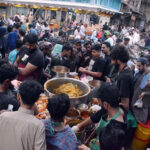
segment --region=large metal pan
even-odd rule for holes
[[[70,78],[54,78],[50,80],[49,80],[44,84],[44,88],[47,96],[52,97],[54,95],[53,90],[59,87],[60,85],[68,83],[72,83],[78,85],[79,88],[83,91],[83,95],[76,98],[70,98],[71,100],[71,105],[74,106],[78,105],[79,104],[85,103],[87,102],[87,98],[91,90],[89,86],[88,85],[84,83],[79,80],[74,79]]]

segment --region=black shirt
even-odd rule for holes
[[[102,72],[100,73],[104,74],[105,68],[105,60],[101,57],[97,58],[99,59],[93,60],[95,61],[92,67],[92,72]],[[96,80],[103,80],[103,74],[100,78],[96,77],[93,78]]]
[[[90,120],[91,119],[93,123],[98,123],[103,115],[106,114],[106,110],[104,109],[102,109],[98,111],[90,116]]]
[[[8,109],[8,105],[10,104],[14,106],[13,109],[13,111],[19,110],[18,109],[20,105],[18,100],[13,97],[7,95],[6,93],[0,92],[0,110],[7,110]]]
[[[88,51],[83,55],[83,59],[81,60],[80,67],[83,67],[84,68],[88,66],[92,57],[91,52],[90,50],[90,52]]]
[[[19,57],[19,62],[18,67],[23,68],[25,68],[28,63],[29,63],[37,67],[37,69],[30,74],[25,76],[21,75],[18,76],[18,80],[21,81],[22,81],[29,78],[34,78],[35,80],[39,80],[41,75],[41,72],[44,66],[44,58],[43,53],[39,50],[41,49],[37,48],[31,51],[26,48],[27,47],[22,47],[22,48],[19,53],[18,55]]]
[[[109,55],[105,55],[105,62],[106,60],[105,67],[105,76],[109,76],[108,75],[110,71],[112,66],[111,63],[111,59]]]
[[[31,51],[27,49],[24,47],[22,48],[24,49],[21,49],[18,55],[19,55],[19,62],[20,62],[24,65],[26,66],[28,62],[31,63],[31,64],[36,66],[41,69],[42,67],[43,69],[44,63],[44,58],[43,53],[39,50],[41,49],[37,48],[36,49]]]
[[[133,96],[134,87],[134,83],[133,80],[134,82],[132,71],[128,68],[126,68],[122,70],[119,75],[117,81],[117,85],[119,89],[120,97],[123,98],[129,98],[130,100],[130,104]]]
[[[106,24],[103,25],[103,30],[108,30],[108,25]]]

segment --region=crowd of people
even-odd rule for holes
[[[150,134],[150,55],[146,53],[139,54],[138,49],[135,48],[135,44],[140,41],[140,31],[134,28],[120,27],[116,29],[106,23],[101,27],[93,29],[91,36],[87,35],[86,30],[87,26],[80,21],[79,23],[72,22],[57,29],[50,28],[48,20],[44,21],[30,16],[25,17],[22,13],[21,17],[17,14],[15,17],[11,17],[7,20],[1,18],[0,23],[0,111],[0,149],[5,150],[9,149],[16,150],[68,150],[111,150],[128,150],[132,147],[135,150],[142,150],[143,147],[133,147],[137,144],[132,142],[135,134],[138,127],[142,127],[146,128],[146,134]],[[64,66],[70,69],[71,72],[77,72],[80,78],[91,77],[92,79],[101,81],[102,85],[96,91],[96,96],[102,109],[95,113],[79,124],[71,128],[67,125],[64,125],[64,118],[70,107],[70,100],[68,96],[64,94],[56,95],[48,100],[48,108],[51,118],[47,120],[38,120],[35,116],[38,112],[35,104],[43,90],[43,86],[46,81],[56,76],[52,69],[55,66]],[[96,137],[90,142],[89,147],[79,144],[75,133],[94,123],[98,125],[96,132]],[[146,31],[145,46],[149,52],[150,42],[150,32]],[[22,82],[17,92],[10,82],[15,79]],[[144,149],[148,144],[150,139],[145,140]],[[137,137],[139,142],[143,142],[141,137]]]

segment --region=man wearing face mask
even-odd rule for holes
[[[111,59],[112,63],[113,64],[114,64],[119,67],[119,71],[118,75],[116,79],[116,85],[118,86],[121,98],[121,102],[120,105],[122,105],[126,110],[130,110],[129,109],[131,102],[133,94],[134,85],[133,84],[133,78],[132,71],[127,67],[127,63],[129,59],[129,54],[127,50],[123,45],[119,45],[118,47],[118,45],[114,47],[110,54]]]
[[[20,51],[16,60],[15,65],[17,65],[19,70],[18,80],[21,81],[23,81],[27,79],[34,79],[38,81],[40,80],[41,75],[44,63],[44,59],[43,54],[40,50],[37,45],[38,38],[37,35],[33,34],[34,33],[29,33],[29,34],[25,36],[25,47],[23,47]]]

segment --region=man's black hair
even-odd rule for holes
[[[48,105],[48,109],[50,113],[52,119],[57,120],[62,120],[64,116],[65,116],[68,111],[70,107],[70,101],[69,97],[65,94],[59,94],[61,95],[56,95],[49,99]]]
[[[0,59],[0,67],[4,64],[9,64],[8,60],[4,59]]]
[[[2,21],[0,21],[0,27],[4,25],[4,22]]]
[[[121,41],[123,40],[118,38],[116,41],[117,44],[123,42]]]
[[[33,28],[32,27],[32,24],[28,24],[29,29]]]
[[[84,45],[84,47],[85,47],[90,44],[91,46],[91,41],[86,41]]]
[[[125,132],[122,128],[117,125],[116,126],[117,121],[114,125],[115,120],[114,122],[113,119],[106,127],[102,128],[102,129],[99,136],[100,148],[102,150],[121,150],[121,148],[125,146],[125,136],[126,136]]]
[[[109,42],[103,42],[105,43],[101,43],[103,44],[107,46],[107,47],[111,49],[111,46]]]
[[[68,44],[65,44],[62,49],[63,52],[64,50],[67,51],[73,51],[72,47]]]
[[[29,19],[26,19],[26,23],[30,22],[29,21]]]
[[[74,42],[76,44],[80,43],[81,45],[81,40],[79,39],[75,39]]]
[[[30,33],[26,35],[25,38],[25,42],[28,42],[30,44],[36,44],[38,41],[38,36],[37,35],[33,33]]]
[[[13,30],[13,26],[11,25],[10,24],[7,28],[8,33],[12,32]]]
[[[20,28],[20,23],[15,23],[14,26],[17,30],[18,29]]]
[[[55,43],[62,45],[63,45],[62,41],[59,39],[55,39],[58,41]]]
[[[64,31],[60,30],[59,32],[59,36],[64,36],[66,33]]]
[[[21,84],[19,88],[19,93],[24,104],[29,106],[33,106],[36,101],[37,101],[39,97],[42,92],[42,88],[41,84],[34,80],[26,80],[22,83]]]
[[[0,68],[0,83],[2,84],[5,80],[9,79],[10,81],[14,79],[15,79],[19,72],[17,68],[12,65],[8,63],[4,62],[5,63],[1,65]]]
[[[91,49],[92,50],[101,51],[101,45],[100,44],[96,44],[92,46]]]
[[[124,41],[130,41],[130,38],[126,38],[128,37],[124,38]]]
[[[25,30],[20,28],[19,31],[19,33],[22,35],[20,36],[25,36],[26,32]]]
[[[101,87],[98,89],[98,94],[99,92],[98,96],[101,100],[102,102],[106,102],[110,104],[110,106],[114,108],[119,107],[120,100],[119,97],[120,99],[119,94],[119,88],[118,90],[117,86],[114,85],[109,83],[103,83]]]
[[[145,63],[147,66],[148,62],[148,59],[144,57],[141,57],[137,59],[137,62],[140,62],[144,67]]]
[[[22,40],[18,39],[16,41],[16,48],[20,49],[23,45],[23,44]]]
[[[116,45],[113,49],[110,54],[111,59],[114,60],[119,60],[123,63],[127,63],[130,57],[129,58],[129,54],[128,51],[126,47],[122,45]]]
[[[52,48],[52,44],[47,44],[43,43],[40,47],[41,52],[42,51],[46,50],[44,51],[49,51],[50,48]]]

